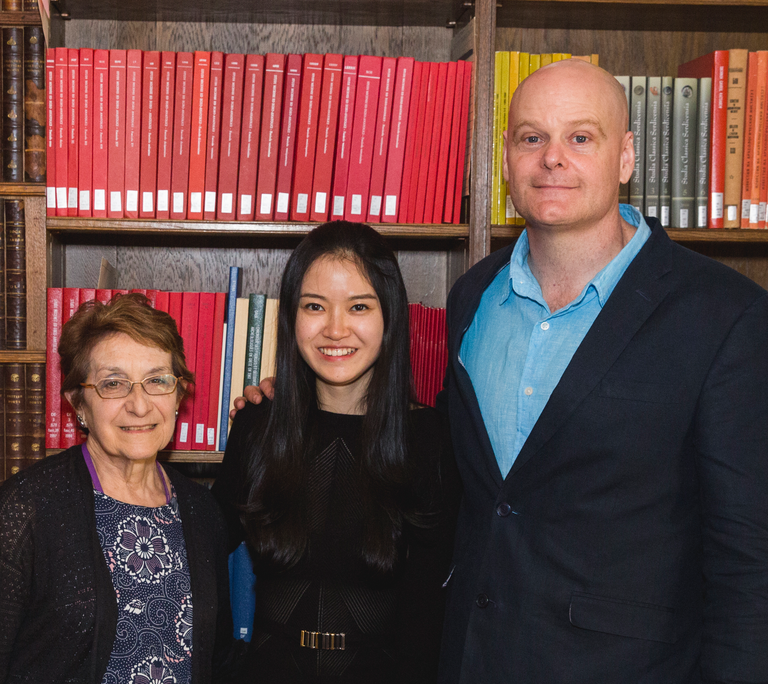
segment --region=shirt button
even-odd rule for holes
[[[482,609],[486,608],[489,602],[488,596],[482,593],[477,596],[476,601],[477,606]]]
[[[497,506],[496,512],[498,516],[503,517],[507,517],[511,512],[511,506],[507,503],[502,503]]]
[[[541,323],[541,329],[545,331],[549,329],[550,325],[547,321]]]
[[[525,395],[529,396],[533,394],[533,388],[531,387],[526,387],[524,391]]]

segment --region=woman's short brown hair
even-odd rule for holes
[[[173,374],[181,379],[178,391],[182,399],[190,390],[195,378],[186,364],[183,342],[173,318],[167,313],[156,310],[151,306],[147,297],[139,293],[117,294],[106,304],[96,301],[85,302],[63,327],[58,350],[63,378],[61,393],[72,392],[74,406],[79,404],[82,397],[82,383],[87,381],[91,354],[97,344],[112,335],[123,333],[141,345],[158,348],[171,354]]]

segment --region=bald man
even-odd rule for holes
[[[615,79],[599,68],[574,60],[543,67],[523,82],[512,99],[503,166],[514,204],[527,223],[517,243],[492,254],[461,277],[448,297],[449,365],[440,403],[448,413],[464,489],[443,643],[441,684],[675,684],[713,682],[768,682],[768,293],[734,271],[671,242],[657,221],[619,203],[619,187],[632,173],[634,154],[624,94]]]

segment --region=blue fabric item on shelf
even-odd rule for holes
[[[252,636],[255,606],[255,587],[256,577],[253,572],[252,563],[246,544],[242,542],[238,548],[229,556],[229,570],[231,605],[233,622],[234,638],[250,642]]]

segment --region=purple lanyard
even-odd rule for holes
[[[103,489],[101,485],[90,454],[85,442],[81,446],[85,462],[92,480],[93,485],[97,492],[103,493]],[[157,470],[163,485],[166,498],[166,504],[170,503],[171,497],[160,464],[156,461]]]

